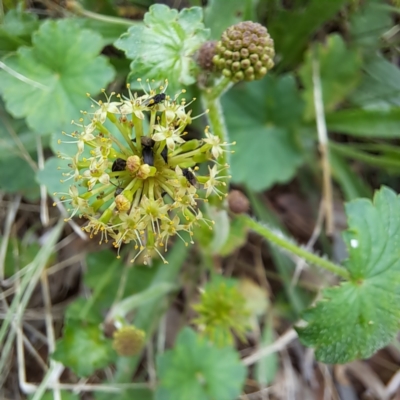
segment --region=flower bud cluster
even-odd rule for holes
[[[245,21],[229,27],[223,32],[222,36],[215,49],[216,54],[213,58],[213,62],[217,69],[221,71],[223,75],[229,78],[234,82],[238,82],[243,80],[250,81],[257,79],[261,79],[274,65],[273,58],[275,54],[273,40],[268,33],[267,29],[260,24],[249,21]]]
[[[113,333],[113,341],[112,345],[115,351],[121,356],[133,356],[140,353],[142,349],[145,342],[145,332],[131,325],[121,327]]]
[[[177,234],[187,244],[192,242],[193,228],[200,223],[208,225],[211,230],[213,222],[204,217],[197,202],[213,194],[221,196],[228,177],[222,173],[229,167],[218,163],[218,159],[223,152],[228,151],[229,143],[223,143],[206,128],[203,140],[185,140],[185,128],[194,120],[185,100],[178,100],[183,91],[172,98],[165,93],[167,84],[158,92],[150,88],[141,97],[130,91],[128,97],[113,94],[104,101],[93,101],[93,112],[82,112],[90,122],[85,125],[83,117],[75,124],[79,128],[71,134],[63,133],[73,139],[67,142],[76,145],[76,153],[73,157],[60,155],[69,160],[70,171],[63,174],[65,179],[73,181],[68,193],[60,193],[62,201],[70,204],[71,219],[74,215],[85,217],[89,222],[82,228],[93,236],[100,235],[100,243],[112,237],[114,246],[119,250],[122,244],[133,242],[137,253],[132,263],[142,251],[146,264],[156,252],[166,262],[161,253],[162,248],[167,251],[169,239]],[[209,162],[208,174],[197,175],[198,164]],[[117,101],[111,101],[114,95]]]

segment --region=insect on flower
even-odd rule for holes
[[[186,169],[182,169],[182,173],[183,175],[192,186],[197,187],[197,180],[194,174],[189,168],[184,168]]]
[[[165,101],[166,97],[165,93],[159,93],[143,101],[142,105],[147,106],[153,106]]]
[[[112,172],[120,171],[124,171],[126,167],[126,160],[119,158],[117,158],[113,163],[111,168]]]
[[[142,136],[141,138],[143,162],[151,166],[154,166],[154,159],[153,148],[155,144],[155,141],[149,137],[145,136]]]
[[[165,94],[166,87],[160,87],[159,94],[151,88],[141,97],[129,91],[127,97],[116,95],[119,101],[111,101],[112,96],[106,96],[106,102],[96,102],[92,113],[82,112],[89,121],[83,124],[83,118],[76,124],[79,129],[69,136],[76,140],[69,142],[77,146],[70,172],[62,174],[75,182],[66,193],[60,193],[62,202],[71,203],[71,216],[78,215],[89,220],[83,229],[90,233],[90,238],[100,233],[102,242],[112,238],[114,247],[119,250],[123,244],[132,243],[137,252],[132,262],[141,254],[145,257],[141,262],[148,263],[156,253],[166,262],[161,250],[166,251],[171,237],[177,236],[187,244],[192,242],[193,231],[196,225],[203,224],[212,229],[212,223],[201,211],[198,202],[207,200],[208,195],[215,193],[222,196],[228,176],[218,176],[226,167],[217,167],[217,157],[228,144],[219,142],[206,128],[206,137],[202,140],[184,140],[185,129],[195,118],[187,108],[192,103],[180,98],[184,90],[172,97]],[[197,165],[198,161],[215,163],[215,168],[209,170],[210,174],[196,176],[190,166]],[[111,122],[122,134],[124,141],[115,137],[108,127]],[[143,126],[146,112],[149,114],[150,130]],[[118,178],[118,185],[111,181]]]

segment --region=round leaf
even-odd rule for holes
[[[0,92],[6,103],[6,107],[13,116],[17,118],[25,117],[28,125],[38,133],[42,134],[69,129],[71,118],[79,118],[81,109],[87,104],[86,93],[96,94],[114,78],[114,71],[105,57],[98,55],[101,50],[102,39],[97,33],[87,30],[82,30],[73,20],[66,19],[57,21],[47,20],[33,36],[33,47],[20,47],[16,54],[7,58],[5,62],[8,68],[14,71],[13,75],[4,71],[0,71]]]
[[[304,328],[297,328],[301,341],[308,346],[315,347],[317,360],[327,363],[346,363],[356,359],[370,357],[373,353],[393,340],[399,329],[400,311],[398,305],[400,300],[400,199],[392,190],[384,187],[375,194],[373,203],[366,199],[358,199],[348,203],[346,207],[349,228],[343,236],[349,252],[349,258],[345,264],[351,274],[351,280],[337,287],[325,290],[323,299],[313,308],[307,311],[303,317],[309,324]]]
[[[279,78],[268,76],[260,82],[255,82],[245,85],[239,85],[235,88],[223,99],[223,103],[230,139],[236,140],[235,152],[231,158],[233,181],[239,183],[245,183],[251,190],[260,191],[266,189],[278,182],[286,182],[292,178],[298,166],[302,163],[303,157],[296,142],[294,127],[300,122],[303,108],[303,104],[297,92],[295,80],[290,74]]]

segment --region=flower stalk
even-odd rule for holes
[[[301,258],[314,265],[322,268],[346,280],[350,280],[351,277],[349,272],[344,268],[338,265],[337,265],[326,259],[318,256],[300,247],[282,235],[275,232],[266,226],[261,224],[250,217],[250,216],[241,214],[238,218],[243,220],[249,228],[262,236],[266,239],[280,248],[289,252]]]

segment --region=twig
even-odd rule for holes
[[[40,213],[40,218],[43,226],[46,227],[49,225],[49,213],[47,203],[47,190],[46,185],[40,184],[40,194],[41,198],[40,205],[41,212]],[[38,166],[39,170],[44,170],[44,158],[42,142],[40,136],[37,136],[36,141],[37,147]]]
[[[41,275],[41,280],[42,292],[43,300],[45,308],[45,312],[46,332],[48,340],[48,351],[51,355],[55,350],[55,338],[51,308],[51,302],[49,286],[48,281],[47,272],[44,270]],[[51,359],[50,362],[50,368],[56,368],[60,370],[60,376],[64,369],[65,368],[60,368],[61,364]],[[61,393],[59,388],[53,388],[53,396],[54,400],[61,400]],[[54,375],[54,380],[57,384],[59,381],[59,375]]]
[[[25,83],[38,89],[45,90],[49,90],[50,88],[49,87],[44,85],[39,82],[37,82],[19,73],[13,69],[9,67],[4,63],[0,61],[0,69],[2,69],[6,72],[8,73],[15,78]]]
[[[319,62],[316,48],[314,48],[312,64],[312,74],[314,94],[314,105],[315,109],[318,135],[319,145],[319,149],[321,154],[321,158],[323,174],[323,194],[325,209],[326,232],[330,237],[334,232],[333,198],[331,176],[331,171],[329,159],[328,136],[324,111],[323,97],[320,77]]]
[[[246,367],[253,364],[265,357],[271,354],[285,349],[288,344],[292,341],[297,338],[297,333],[294,329],[290,329],[284,334],[278,338],[275,342],[268,346],[260,349],[251,355],[243,359],[242,362]]]
[[[305,247],[306,250],[311,251],[317,240],[321,232],[324,218],[325,205],[324,204],[324,199],[322,199],[319,207],[317,219],[316,223],[311,236],[307,243]],[[295,271],[292,278],[291,285],[293,286],[297,285],[300,275],[306,263],[305,259],[299,258],[295,266]]]

